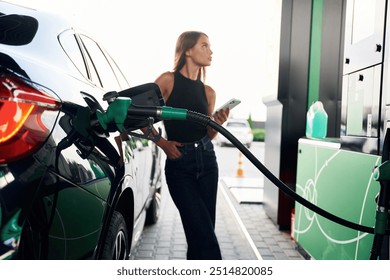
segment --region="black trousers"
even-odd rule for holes
[[[174,160],[166,159],[165,171],[168,188],[175,204],[179,211],[185,233],[188,246],[187,253],[187,259],[196,260],[215,260],[222,259],[219,245],[215,232],[216,204],[218,181],[218,167],[213,145],[209,138],[205,137],[199,143],[186,143],[180,150],[182,154],[181,158]]]

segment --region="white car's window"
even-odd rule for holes
[[[9,15],[5,15],[0,12],[0,31],[1,29],[0,43],[2,44],[14,46],[20,46],[29,44],[34,38],[38,29],[38,22],[35,18],[28,16],[11,14]]]
[[[230,122],[226,125],[229,127],[247,127],[247,125],[245,123],[241,122]]]
[[[88,75],[85,63],[79,46],[73,33],[67,32],[60,35],[59,39],[62,47],[70,59],[76,67],[84,76],[84,77],[88,77]]]
[[[98,74],[97,71],[96,67],[92,61],[92,60],[89,54],[87,53],[86,53],[84,57],[85,57],[86,63],[88,65],[87,69],[89,74],[88,77],[92,82],[93,83],[98,86],[103,87],[102,83]],[[84,51],[87,52],[86,50],[84,45]]]
[[[125,89],[129,87],[129,84],[127,80],[120,69],[119,68],[113,59],[108,55],[107,54],[107,59],[108,59],[117,78],[120,85],[121,89]]]
[[[94,66],[100,79],[101,84],[104,89],[108,91],[121,89],[117,79],[110,65],[105,56],[95,41],[90,38],[86,36],[80,36]]]

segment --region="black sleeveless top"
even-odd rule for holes
[[[206,96],[204,84],[199,80],[192,80],[185,77],[177,70],[174,74],[174,84],[172,92],[166,103],[167,106],[178,108],[183,108],[192,111],[198,112],[207,115],[208,113],[208,104]],[[165,120],[164,123],[168,140],[181,142],[182,143],[187,143],[197,141],[207,135],[207,128],[194,122],[187,121]]]

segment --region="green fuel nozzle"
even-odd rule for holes
[[[98,120],[103,129],[107,131],[109,124],[114,123],[119,131],[123,132],[123,126],[125,121],[127,117],[127,112],[129,107],[131,106],[132,102],[131,98],[128,98],[118,97],[110,104],[105,112],[97,111],[96,114]]]
[[[115,124],[118,131],[122,132],[124,129],[124,125],[127,120],[131,120],[133,118],[145,117],[145,119],[150,117],[154,118],[158,120],[187,120],[189,113],[187,109],[169,107],[165,106],[160,107],[158,106],[139,106],[132,104],[131,98],[125,97],[118,97],[111,103],[105,112],[97,111],[96,114],[97,119],[103,129],[106,131],[111,124]]]

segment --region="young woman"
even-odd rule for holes
[[[164,121],[167,138],[160,138],[156,143],[166,154],[167,158],[165,168],[167,184],[172,198],[179,211],[184,229],[188,246],[187,259],[222,259],[218,242],[215,232],[216,203],[218,180],[218,167],[213,145],[211,141],[218,133],[214,130],[191,122],[175,121]],[[183,108],[210,116],[219,124],[223,124],[228,118],[229,110],[222,110],[213,114],[216,97],[215,91],[209,86],[204,84],[205,74],[205,68],[211,64],[213,51],[212,53],[208,36],[201,32],[189,31],[181,34],[178,39],[176,46],[174,70],[164,73],[157,78],[156,82],[159,86],[166,104],[171,107]]]

